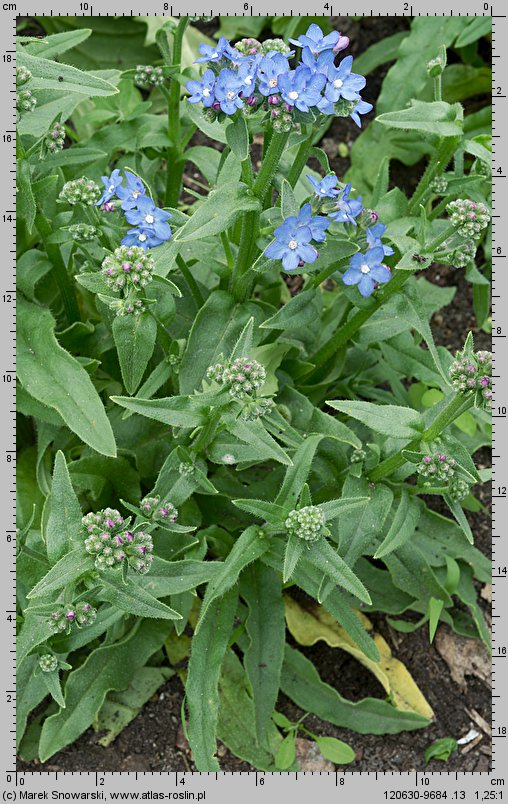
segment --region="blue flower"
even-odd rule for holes
[[[331,64],[333,66],[335,55],[333,51],[327,50],[319,54],[316,59],[309,47],[305,47],[302,52],[300,61],[314,73],[320,73],[327,75]]]
[[[335,198],[339,193],[337,186],[337,178],[334,173],[330,173],[320,181],[317,181],[314,177],[307,175],[307,179],[314,189],[315,195],[320,198]]]
[[[295,271],[303,263],[314,263],[318,256],[318,252],[310,243],[313,237],[310,227],[299,225],[295,216],[291,216],[279,227],[274,232],[275,240],[269,244],[264,253],[271,259],[281,259],[284,270],[289,271]]]
[[[256,88],[256,80],[258,67],[258,63],[255,61],[244,61],[239,67],[237,75],[242,84],[242,89],[241,91],[242,97],[248,98],[252,96]]]
[[[123,181],[123,178],[120,173],[120,169],[114,169],[109,177],[103,175],[101,178],[105,188],[101,197],[95,206],[99,206],[107,202],[112,198],[117,195],[117,191]]]
[[[307,67],[300,65],[297,69],[287,74],[280,77],[279,82],[280,91],[283,99],[289,106],[296,106],[297,109],[303,112],[307,112],[311,106],[316,106],[321,98],[321,92],[326,82],[325,76],[319,73],[315,74]]]
[[[221,110],[228,115],[233,115],[237,109],[242,108],[244,104],[239,95],[243,90],[244,86],[242,81],[234,70],[228,68],[221,70],[217,79],[215,90],[215,99],[219,102]]]
[[[366,80],[363,76],[351,72],[353,60],[353,56],[348,56],[340,62],[338,68],[332,63],[329,67],[327,75],[328,81],[325,91],[325,98],[334,104],[341,98],[351,101],[360,99],[359,92],[366,86]]]
[[[312,216],[312,209],[310,203],[306,203],[301,208],[297,217],[293,216],[288,217],[285,222],[293,226],[295,222],[299,227],[304,227],[310,229],[313,241],[322,242],[325,240],[325,232],[331,223],[325,216]]]
[[[382,247],[386,257],[394,254],[394,250],[389,246],[383,244],[381,239],[387,229],[387,226],[380,222],[366,229],[367,244],[369,249]]]
[[[296,44],[303,48],[308,46],[312,53],[316,55],[324,51],[333,49],[339,41],[340,35],[339,31],[333,31],[325,37],[320,27],[316,24],[311,24],[308,29],[305,35],[301,35],[297,40],[289,39],[292,44]]]
[[[142,228],[138,228],[130,229],[122,240],[120,245],[129,246],[138,246],[146,250],[161,245],[164,241],[156,237],[154,233],[148,229]]]
[[[146,189],[141,179],[126,170],[126,187],[121,186],[117,188],[117,197],[122,200],[121,208],[125,211],[132,209],[138,204],[138,199],[146,194]]]
[[[260,93],[264,96],[274,95],[279,92],[279,78],[289,72],[289,65],[286,57],[276,51],[272,56],[266,56],[261,59],[258,70],[258,88]]]
[[[361,128],[361,122],[360,115],[366,114],[372,110],[373,105],[365,101],[360,98],[354,109],[350,114],[351,119],[355,122],[357,126]]]
[[[363,210],[363,206],[361,201],[361,197],[357,199],[350,199],[350,193],[352,188],[352,184],[347,184],[341,192],[336,204],[336,211],[331,212],[330,216],[334,221],[344,223],[348,222],[357,225],[355,219]]]
[[[126,212],[125,216],[128,223],[152,234],[162,242],[171,238],[171,229],[167,221],[171,217],[170,213],[156,207],[152,199],[146,196],[142,196],[138,200],[137,208]]]
[[[195,104],[200,102],[207,108],[211,106],[215,99],[214,91],[215,83],[215,74],[211,69],[207,69],[204,73],[201,81],[191,80],[187,82],[186,87],[191,96],[187,99],[189,103]]]
[[[249,55],[243,54],[234,47],[229,44],[224,51],[223,55],[231,62],[234,67],[238,68],[242,63],[250,61],[251,57]]]
[[[357,285],[362,296],[369,297],[372,293],[378,283],[385,283],[390,281],[391,277],[390,271],[386,266],[382,265],[384,254],[382,248],[373,248],[368,250],[365,254],[358,253],[353,256],[350,261],[350,266],[341,279],[347,286]]]
[[[199,44],[199,51],[202,55],[201,57],[195,60],[195,63],[207,63],[209,62],[216,63],[220,62],[224,55],[226,50],[230,47],[230,43],[223,35],[219,40],[216,46],[210,46],[204,43]]]

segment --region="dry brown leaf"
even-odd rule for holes
[[[324,757],[321,753],[316,743],[310,740],[303,738],[296,738],[295,744],[296,746],[296,757],[301,771],[314,772],[333,772],[335,769],[335,765]]]
[[[469,639],[453,633],[448,628],[441,626],[436,633],[435,642],[437,650],[448,666],[452,678],[464,691],[467,687],[466,676],[473,675],[491,687],[491,661],[484,646],[479,640]]]

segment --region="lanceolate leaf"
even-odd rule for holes
[[[370,595],[362,583],[333,547],[328,542],[326,538],[322,537],[311,545],[304,555],[302,561],[310,563],[321,571],[337,584],[341,586],[367,604],[371,603]]]
[[[86,553],[83,546],[63,556],[39,582],[34,587],[29,593],[27,597],[30,598],[39,597],[63,588],[87,573],[94,569],[94,564],[92,556]]]
[[[141,586],[135,583],[129,576],[124,583],[120,577],[104,573],[100,580],[104,587],[99,596],[126,612],[140,617],[173,620],[181,619],[181,615],[154,597]]]
[[[287,508],[290,510],[295,507],[301,490],[309,475],[316,450],[323,436],[318,434],[314,434],[309,436],[296,451],[292,459],[293,465],[287,470],[283,484],[275,500],[276,504]]]
[[[401,494],[401,498],[391,526],[385,538],[382,543],[376,551],[375,558],[383,557],[411,539],[417,526],[421,512],[421,507],[418,500],[409,496],[409,495],[404,489]]]
[[[414,438],[423,427],[423,423],[419,414],[410,408],[388,405],[378,405],[373,403],[361,401],[345,401],[334,400],[326,402],[329,406],[362,422],[376,432],[397,438]]]
[[[182,242],[203,239],[211,235],[219,233],[229,228],[242,212],[258,210],[261,203],[243,183],[229,182],[212,191],[204,202],[199,206],[190,219],[177,233],[175,240]]]
[[[150,313],[146,312],[138,316],[133,315],[119,316],[115,317],[113,324],[113,334],[116,346],[124,383],[126,390],[131,394],[135,393],[142,379],[155,346],[157,330],[157,325],[154,317]]]
[[[258,518],[273,524],[278,523],[282,523],[286,517],[286,509],[281,506],[275,504],[267,501],[254,499],[238,499],[232,501],[234,505]]]
[[[241,419],[230,419],[227,424],[227,428],[229,432],[248,444],[252,444],[257,447],[265,453],[266,459],[270,458],[286,465],[291,465],[292,461],[285,452],[267,431],[262,423],[259,419],[252,421],[244,421]]]
[[[220,767],[215,756],[216,746],[216,731],[219,707],[218,685],[222,661],[226,652],[237,607],[237,590],[230,590],[214,603],[202,620],[202,627],[194,635],[186,685],[186,694],[189,717],[188,732],[195,765],[199,771],[218,771]]]
[[[268,747],[269,741],[268,736],[271,731],[271,718],[277,699],[284,653],[285,633],[284,610],[280,578],[279,574],[257,560],[242,575],[240,591],[249,608],[249,613],[246,623],[246,628],[250,643],[245,653],[244,664],[252,689],[255,712],[256,732],[259,744]]]
[[[29,303],[20,298],[18,302],[18,372],[20,381],[28,393],[43,404],[57,411],[62,417],[69,428],[91,447],[102,454],[116,457],[116,446],[112,430],[101,401],[86,371],[74,357],[59,346],[54,335],[55,321],[48,310]]]
[[[48,559],[53,563],[59,560],[70,548],[72,544],[76,542],[81,529],[82,511],[71,483],[64,455],[60,450],[56,455],[51,490],[46,505],[48,511],[45,529],[45,536]]]
[[[306,548],[304,540],[294,533],[292,531],[287,537],[286,546],[284,554],[283,578],[285,584],[291,577],[300,559]]]

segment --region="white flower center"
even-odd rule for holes
[[[366,264],[365,263],[361,265],[360,268],[361,273],[366,274],[370,273],[370,267]]]
[[[249,76],[245,78],[245,83],[248,87],[249,86],[251,85],[253,80],[252,77]]]
[[[108,189],[108,192],[114,192],[115,188],[115,186],[114,185],[110,185]]]
[[[146,234],[140,234],[138,238],[139,241],[142,242],[146,241],[147,238]]]
[[[231,91],[229,91],[226,96],[228,100],[230,100],[234,99],[235,95],[235,93]]]
[[[271,87],[276,87],[278,84],[278,80],[277,78],[273,78],[268,81],[268,85]]]
[[[141,193],[141,192],[136,190],[136,191],[132,192],[134,193],[132,194],[134,199],[137,199]]]
[[[154,223],[154,219],[153,215],[149,214],[145,216],[145,222],[149,224],[153,224]]]
[[[326,194],[326,190],[324,188],[320,188],[320,193],[322,194]]]
[[[204,88],[206,89],[203,89],[203,97],[209,97],[211,93],[209,89],[208,88]]]
[[[213,52],[210,58],[212,59],[216,59],[219,58],[219,54],[217,52]]]
[[[293,240],[292,240],[288,243],[288,247],[292,250],[294,250],[296,249],[298,245],[297,241]]]
[[[334,88],[338,89],[342,88],[343,84],[343,81],[339,79],[337,79],[333,81],[333,84]]]
[[[292,91],[288,93],[288,96],[290,100],[294,100],[298,99],[299,95],[299,93],[295,91]]]

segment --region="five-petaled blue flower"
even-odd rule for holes
[[[320,73],[327,75],[330,67],[334,61],[335,55],[333,51],[329,50],[324,51],[316,56],[312,52],[309,47],[304,47],[301,56],[302,63],[314,73]]]
[[[199,46],[199,52],[203,55],[194,61],[196,63],[217,63],[221,61],[227,49],[230,48],[230,44],[226,37],[222,36],[216,45],[212,46],[202,43]]]
[[[207,69],[204,73],[201,81],[191,80],[187,82],[186,87],[191,96],[187,99],[189,103],[195,104],[201,102],[206,109],[211,106],[215,99],[214,90],[216,78],[214,73],[211,69]]]
[[[307,175],[307,179],[314,189],[315,195],[319,198],[335,198],[339,193],[337,186],[337,178],[335,173],[330,173],[320,181],[309,175]]]
[[[151,230],[139,227],[141,228],[136,228],[130,229],[122,240],[120,245],[129,246],[138,246],[146,250],[161,245],[164,241],[156,236]]]
[[[318,215],[313,217],[312,212],[311,203],[306,203],[301,208],[297,217],[291,216],[285,220],[286,223],[294,220],[299,227],[305,227],[310,229],[312,235],[312,239],[317,242],[323,242],[325,239],[325,232],[330,224],[329,218]]]
[[[299,225],[295,216],[291,216],[279,227],[274,232],[275,240],[269,244],[265,251],[266,256],[273,260],[281,259],[284,270],[289,271],[295,271],[303,263],[314,263],[318,256],[318,252],[309,242],[314,238],[310,226]]]
[[[95,206],[99,206],[107,202],[112,198],[117,195],[117,191],[121,184],[122,184],[123,178],[120,174],[120,169],[114,169],[109,177],[103,175],[101,178],[105,188],[101,197]]]
[[[294,107],[303,112],[308,112],[309,108],[318,104],[321,98],[321,92],[326,82],[325,76],[319,73],[313,74],[311,70],[307,67],[300,65],[297,69],[279,78],[279,86],[282,97],[287,104]]]
[[[386,257],[394,254],[394,250],[389,246],[383,244],[381,239],[387,229],[386,225],[380,222],[366,229],[367,242],[369,249],[382,247]]]
[[[336,210],[331,212],[330,216],[334,221],[342,223],[351,223],[357,226],[355,219],[363,210],[363,206],[360,198],[356,199],[350,199],[350,193],[352,188],[352,184],[347,184],[341,192],[336,203]]]
[[[361,128],[361,122],[360,115],[366,114],[372,110],[373,105],[365,101],[360,98],[354,109],[350,114],[351,119],[354,121],[357,126]]]
[[[351,72],[353,60],[353,56],[346,56],[337,67],[333,63],[329,65],[327,76],[328,82],[325,91],[325,98],[334,104],[341,98],[351,101],[360,99],[359,92],[366,86],[366,80],[363,76]]]
[[[339,40],[341,34],[337,31],[333,31],[329,34],[325,36],[320,27],[316,24],[311,24],[308,29],[305,35],[301,35],[297,40],[289,39],[290,42],[301,47],[309,47],[312,53],[316,55],[326,50],[334,49]]]
[[[288,73],[289,69],[287,58],[283,55],[279,53],[274,53],[270,56],[266,56],[261,59],[258,70],[258,89],[263,96],[275,95],[279,93],[279,81],[280,77]]]
[[[170,212],[157,208],[151,198],[144,196],[138,199],[137,209],[127,211],[125,216],[128,223],[152,234],[162,242],[171,238],[171,229],[167,221],[171,216]]]
[[[257,61],[244,61],[239,67],[237,75],[242,84],[242,90],[241,88],[242,97],[250,98],[254,92],[256,87],[256,81],[258,66]]]
[[[122,200],[121,208],[125,211],[133,209],[138,204],[138,200],[145,195],[146,189],[141,179],[128,171],[125,172],[126,183],[126,187],[120,186],[117,189],[117,197]]]
[[[233,115],[237,109],[242,108],[244,104],[243,100],[239,96],[244,89],[244,85],[237,72],[231,69],[222,69],[218,76],[215,88],[215,99],[219,102],[221,110],[228,115]]]
[[[342,277],[343,282],[347,285],[357,285],[362,296],[369,297],[372,293],[378,283],[385,283],[390,281],[391,277],[390,270],[381,263],[384,257],[383,248],[377,247],[368,250],[365,254],[358,253],[353,256],[350,261],[350,266]]]

